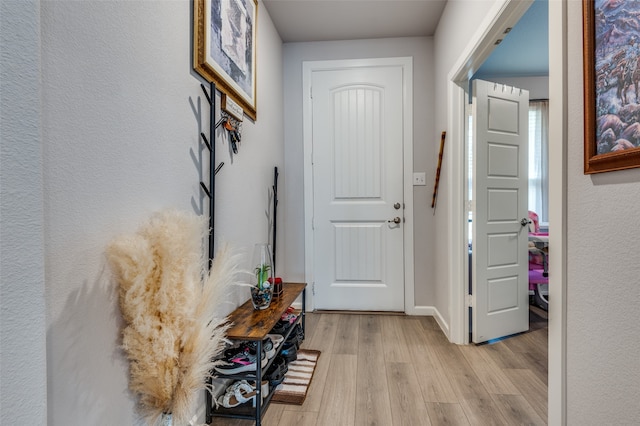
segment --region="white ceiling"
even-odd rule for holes
[[[297,42],[343,40],[395,37],[426,36],[433,35],[447,0],[262,0],[283,42]]]
[[[283,42],[301,42],[421,36],[433,36],[447,0],[262,0]],[[527,76],[548,74],[548,0],[535,0],[532,6],[479,70],[477,76]]]

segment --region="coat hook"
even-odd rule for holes
[[[201,136],[205,144],[210,151],[212,148],[206,137],[204,133],[201,133]]]
[[[216,123],[214,127],[217,128],[222,124],[226,122],[227,120],[227,118],[225,117],[223,117],[219,119],[217,123]]]
[[[214,170],[214,175],[218,175],[217,174],[224,165],[224,162],[221,162]]]
[[[209,198],[211,198],[211,194],[210,192],[203,182],[201,180],[200,185],[201,187]]]
[[[202,84],[200,84],[200,86],[202,89],[206,98],[210,105],[212,103],[211,98],[204,85]]]

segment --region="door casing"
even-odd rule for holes
[[[404,212],[405,221],[403,225],[404,241],[404,276],[405,314],[416,314],[414,295],[413,206],[413,184],[412,180],[413,170],[413,59],[409,57],[399,57],[395,58],[379,58],[317,61],[303,61],[303,142],[305,242],[305,281],[310,286],[312,291],[307,292],[307,309],[311,310],[315,309],[313,293],[313,287],[314,279],[313,275],[314,235],[312,226],[313,214],[313,181],[312,158],[313,150],[312,125],[311,76],[314,71],[372,67],[399,66],[403,68],[403,127],[402,131],[403,167],[403,194],[405,207]]]

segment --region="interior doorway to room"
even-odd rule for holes
[[[562,261],[566,255],[566,214],[564,200],[566,196],[566,119],[566,42],[567,34],[566,23],[567,9],[566,2],[544,2],[548,4],[548,35],[554,42],[548,46],[549,74],[548,84],[549,102],[549,177],[554,181],[549,190],[550,254],[551,269],[549,293],[552,301],[549,306],[548,359],[548,424],[563,424],[566,420],[566,366],[565,362],[566,326],[566,291],[564,287],[565,267]],[[506,0],[494,9],[491,20],[484,25],[482,31],[468,46],[456,63],[450,74],[449,88],[451,96],[452,138],[453,149],[462,154],[452,159],[451,167],[464,170],[466,161],[464,154],[465,92],[470,78],[490,54],[500,39],[516,25],[530,4],[514,0]],[[457,343],[468,343],[469,322],[467,303],[468,275],[457,272],[467,267],[469,258],[466,242],[463,250],[453,250],[451,273],[452,279],[450,308],[452,313],[450,339]],[[457,216],[451,238],[464,240],[467,226],[467,210],[464,198],[466,181],[464,173],[452,175],[453,206],[452,215]]]
[[[465,340],[477,342],[501,336],[490,331],[487,338],[480,339],[475,328],[481,325],[481,319],[500,317],[502,312],[520,311],[520,324],[528,314],[528,228],[523,225],[528,219],[528,210],[539,210],[527,203],[528,184],[519,195],[520,203],[517,211],[505,206],[498,208],[499,203],[489,203],[492,198],[503,201],[516,192],[497,191],[494,183],[476,194],[472,189],[478,171],[470,167],[470,171],[465,177],[465,188],[463,197],[468,200],[464,207],[470,212],[477,208],[483,216],[493,216],[488,227],[505,226],[507,222],[513,223],[511,236],[518,237],[518,255],[499,259],[488,243],[508,239],[507,234],[493,232],[489,239],[483,232],[484,240],[470,241],[477,222],[472,221],[474,215],[465,212],[464,216],[466,239],[464,249],[469,259],[465,276],[468,287],[464,310]],[[549,61],[548,34],[548,1],[537,0],[533,3],[521,2],[510,2],[488,33],[493,33],[470,56],[475,57],[476,63],[466,72],[471,78],[458,83],[464,92],[464,101],[476,98],[472,88],[477,79],[490,80],[497,83],[499,87],[513,91],[515,87],[530,89],[534,99],[549,97],[548,80]],[[525,157],[524,163],[520,162],[520,177],[527,178],[526,141],[521,150]],[[475,159],[472,155],[479,147],[468,148],[464,163],[473,164]],[[491,151],[506,153],[505,145],[493,143]],[[505,180],[494,166],[492,181]],[[481,161],[478,168],[483,172],[489,167]],[[493,266],[480,260],[487,260],[491,255]],[[473,294],[479,285],[483,294]],[[488,300],[499,301],[490,306],[486,306]],[[523,330],[506,327],[514,333]],[[500,271],[505,276],[491,277]],[[479,303],[475,300],[476,296],[482,296]],[[518,56],[521,52],[527,52],[525,56]],[[539,191],[535,186],[532,195]],[[505,275],[507,269],[514,272]],[[507,157],[498,157],[507,162]],[[472,139],[464,137],[465,142]],[[487,294],[494,296],[487,299]],[[505,285],[510,282],[514,285]]]
[[[320,310],[405,311],[405,296],[407,279],[406,267],[413,262],[412,255],[405,250],[413,236],[405,216],[413,203],[405,188],[409,185],[404,167],[411,144],[406,129],[410,127],[411,113],[407,109],[407,71],[410,67],[411,58],[391,58],[354,61],[326,61],[305,63],[309,97],[305,120],[305,150],[311,153],[310,161],[305,163],[305,177],[309,176],[311,184],[305,191],[305,216],[310,225],[306,229],[306,261],[311,264],[312,307]]]

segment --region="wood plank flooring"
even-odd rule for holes
[[[336,313],[307,313],[306,336],[303,347],[322,351],[306,401],[302,406],[270,404],[261,423],[266,426],[308,426],[483,425],[545,425],[547,417],[547,324],[545,312],[531,307],[530,331],[490,345],[464,346],[450,344],[433,318],[395,315]],[[212,425],[244,426],[253,425],[253,421],[215,418]]]

